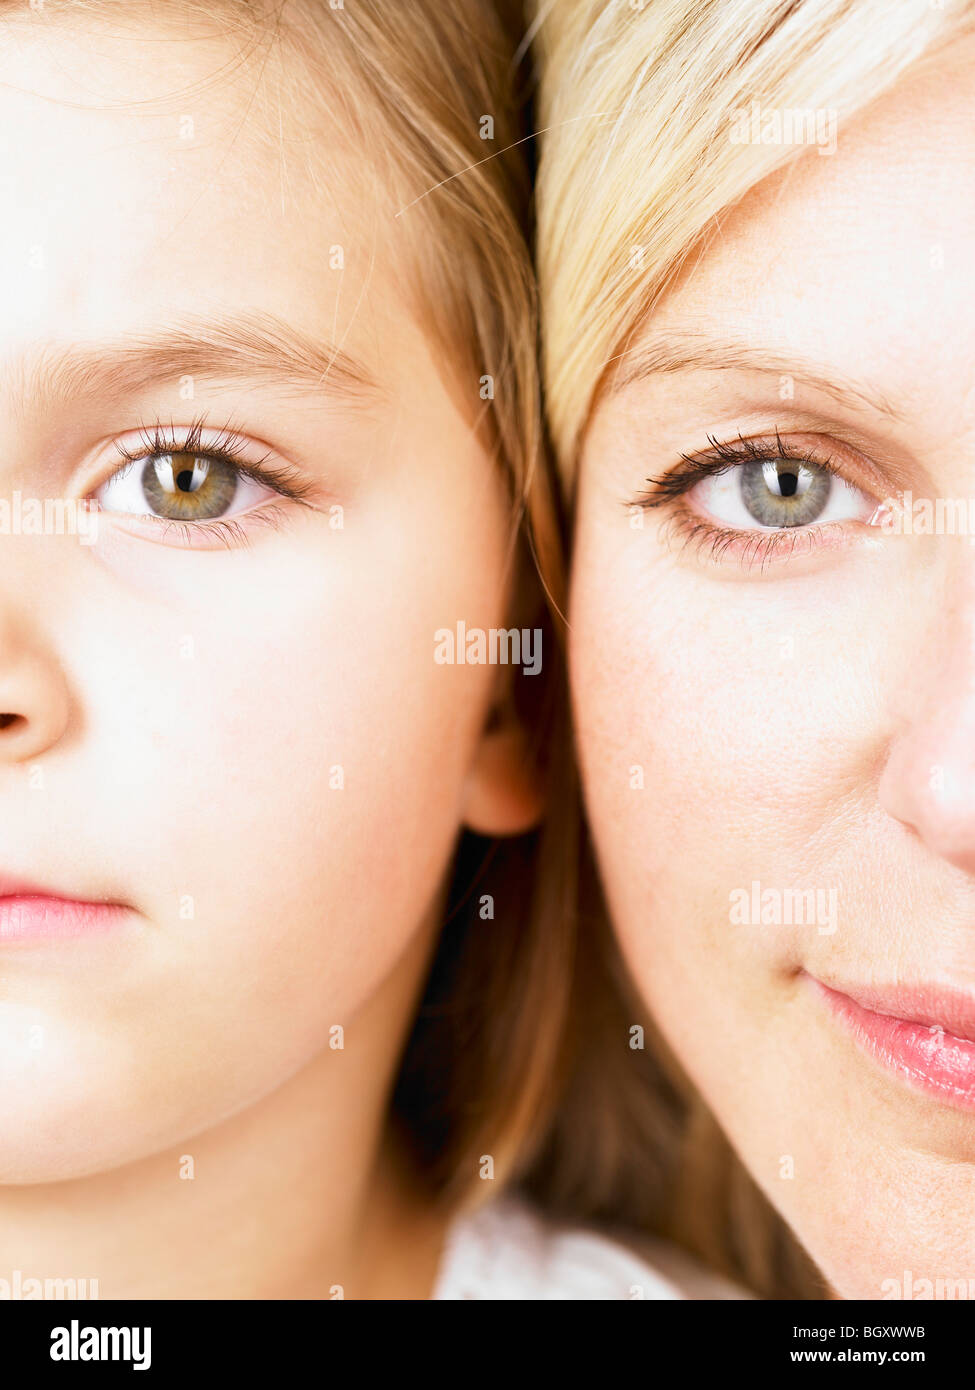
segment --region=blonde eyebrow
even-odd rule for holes
[[[113,340],[66,347],[47,343],[24,369],[24,386],[29,398],[70,400],[108,390],[119,396],[132,396],[161,383],[195,377],[224,381],[262,381],[302,393],[331,395],[350,400],[380,394],[380,387],[367,370],[339,348],[320,341],[268,313],[251,313],[210,317],[183,317],[152,330],[128,332]]]
[[[878,389],[865,382],[839,383],[828,367],[794,356],[777,356],[747,343],[732,341],[711,341],[702,336],[682,335],[660,335],[623,352],[608,364],[607,388],[611,394],[620,392],[632,383],[662,373],[698,370],[711,371],[747,371],[788,378],[829,396],[848,409],[862,411],[866,409],[894,420],[902,420],[903,416]]]

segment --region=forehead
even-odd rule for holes
[[[867,110],[839,124],[836,154],[820,155],[814,147],[753,190],[730,214],[685,271],[676,289],[660,304],[641,340],[663,342],[672,334],[691,335],[700,346],[730,344],[783,365],[792,358],[822,364],[831,378],[874,383],[878,393],[904,413],[944,425],[946,404],[951,404],[953,421],[971,387],[969,366],[975,346],[975,276],[972,272],[972,247],[975,242],[975,47],[968,41],[909,76]],[[975,428],[975,396],[968,404]]]
[[[42,23],[5,22],[0,58],[0,182],[6,214],[0,221],[0,285],[3,297],[2,352],[7,357],[22,342],[98,339],[164,319],[228,307],[275,315],[312,336],[322,331],[368,358],[391,332],[409,333],[408,314],[398,294],[388,230],[393,218],[379,197],[379,181],[363,177],[363,155],[328,117],[328,91],[322,90],[322,108],[295,95],[297,63],[287,51],[270,48],[245,56],[213,27],[207,36],[177,29],[143,29],[132,15],[111,27],[65,22],[57,15]]]

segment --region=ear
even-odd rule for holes
[[[530,748],[529,734],[516,709],[509,681],[504,681],[505,688],[490,711],[469,772],[463,808],[464,822],[469,829],[483,836],[509,836],[524,833],[536,826],[544,810],[544,795],[541,776]]]

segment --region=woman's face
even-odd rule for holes
[[[811,153],[760,187],[733,213],[634,342],[597,406],[582,458],[571,613],[574,702],[589,811],[615,926],[632,974],[663,1030],[757,1179],[843,1297],[917,1297],[925,1281],[975,1280],[975,709],[975,276],[975,72],[967,49],[897,90],[844,129],[832,158]],[[929,499],[964,502],[963,534],[918,534],[926,509],[914,507],[910,535],[885,500]]]
[[[398,292],[408,282],[410,221],[364,191],[381,182],[334,124],[289,95],[286,54],[243,65],[218,40],[130,27],[117,36],[60,22],[9,25],[0,66],[1,181],[6,212],[0,227],[0,492],[5,516],[0,604],[0,893],[25,889],[123,905],[116,913],[4,913],[0,922],[0,1181],[30,1182],[104,1169],[178,1141],[266,1094],[315,1055],[336,1044],[410,957],[418,980],[452,846],[465,817],[485,831],[515,829],[533,813],[531,793],[482,737],[496,672],[434,660],[437,628],[503,625],[510,528],[502,482],[458,399],[479,407],[477,376],[444,384],[432,348]],[[19,499],[98,499],[97,538],[16,530]],[[406,1027],[402,988],[378,1030]],[[259,473],[238,476],[226,450]]]

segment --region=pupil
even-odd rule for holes
[[[794,472],[781,472],[778,476],[780,492],[783,497],[791,497],[797,494],[799,480],[798,475]]]
[[[186,492],[190,492],[193,476],[193,471],[184,469],[179,472],[176,477],[176,484],[179,489]]]

